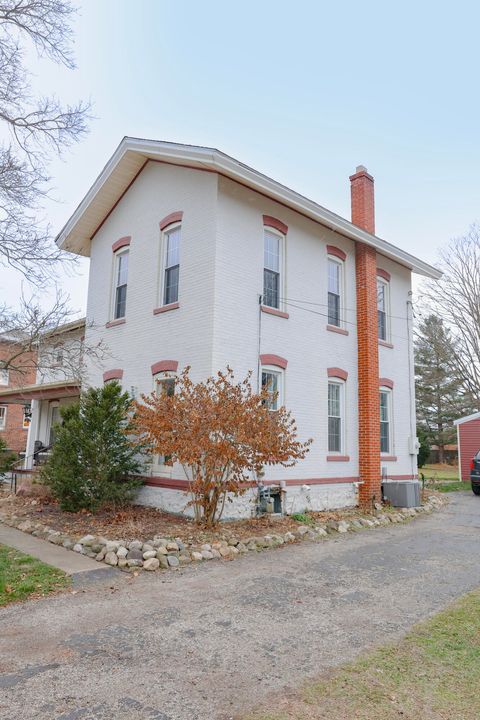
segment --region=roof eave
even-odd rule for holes
[[[82,245],[66,243],[77,223],[90,204],[101,190],[104,184],[128,152],[136,152],[146,160],[157,158],[180,165],[188,165],[215,171],[262,193],[338,233],[357,242],[362,242],[375,248],[381,254],[403,265],[418,274],[434,279],[439,279],[442,274],[439,270],[384,240],[363,230],[345,219],[281,184],[215,149],[138,139],[125,136],[104,168],[56,239],[57,244],[61,247],[82,254],[88,254],[80,249],[89,238],[83,238]]]

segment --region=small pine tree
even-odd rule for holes
[[[50,457],[41,471],[41,479],[59,501],[62,509],[75,512],[83,508],[94,512],[104,505],[125,505],[132,501],[141,481],[133,477],[142,470],[142,449],[132,444],[129,438],[130,416],[132,401],[128,393],[122,393],[120,385],[113,381],[100,388],[91,388],[75,403],[61,409],[62,422],[55,426],[55,443]]]
[[[430,315],[419,325],[415,345],[415,362],[417,409],[418,423],[423,427],[430,442],[438,446],[439,462],[444,462],[444,446],[455,441],[456,435],[453,421],[477,409],[465,388],[462,379],[456,371],[452,361],[455,355],[454,342],[449,331],[444,325],[443,320],[435,315]]]
[[[424,427],[420,426],[417,429],[417,435],[419,442],[419,450],[418,454],[417,459],[418,468],[423,468],[427,461],[429,457],[431,449],[428,434]]]

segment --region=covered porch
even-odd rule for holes
[[[33,385],[20,388],[13,388],[0,392],[0,404],[23,404],[25,417],[29,419],[27,443],[23,464],[23,469],[32,469],[48,456],[49,451],[55,440],[54,426],[60,419],[60,408],[78,400],[80,393],[80,382],[76,380],[63,381]]]

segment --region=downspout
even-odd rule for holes
[[[412,292],[410,289],[407,304],[407,328],[408,350],[409,389],[410,419],[410,436],[409,449],[411,460],[411,472],[412,478],[418,474],[418,443],[416,427],[416,413],[415,390],[414,355],[413,338],[413,313]]]

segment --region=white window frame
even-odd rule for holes
[[[327,318],[328,324],[334,327],[344,328],[345,322],[345,304],[346,306],[345,297],[345,261],[338,257],[330,254],[327,257]],[[339,324],[337,324],[330,322],[329,307],[329,271],[330,263],[335,264],[339,269]]]
[[[0,418],[0,431],[2,431],[6,429],[7,421],[7,416],[8,406],[6,405],[0,405],[0,410],[3,410],[2,415]]]
[[[385,393],[387,397],[387,406],[386,404],[388,415],[388,438],[389,446],[388,451],[380,451],[382,456],[390,456],[394,455],[394,434],[393,411],[393,395],[392,388],[384,386],[379,387],[379,405],[380,403],[380,394]]]
[[[384,292],[385,318],[385,338],[380,338],[380,334],[378,331],[378,338],[384,342],[390,342],[390,285],[389,281],[377,275],[377,313],[379,312],[378,305],[378,289],[381,284]]]
[[[268,407],[272,412],[276,412],[281,407],[285,404],[285,373],[283,369],[275,365],[262,365],[260,375],[260,387],[263,389],[262,379],[263,381],[263,373],[271,373],[277,375],[277,387],[278,395],[276,399],[276,407]]]
[[[182,222],[178,221],[170,224],[161,231],[161,237],[160,246],[161,250],[160,255],[159,281],[158,285],[159,289],[158,306],[165,307],[179,302],[180,292],[181,249],[182,245]],[[180,232],[179,246],[178,253],[178,280],[177,299],[166,303],[166,274],[168,269],[167,264],[168,243],[169,235],[178,229]]]
[[[345,454],[346,440],[346,382],[338,378],[329,378],[327,385],[327,451],[328,455],[336,455],[340,456]],[[329,427],[329,417],[339,417],[337,416],[331,416],[329,410],[329,385],[337,386],[340,391],[339,404],[340,402],[340,448],[337,450],[331,450],[329,444],[330,438]]]
[[[173,466],[165,465],[164,459],[166,455],[154,454],[152,463],[154,472],[157,474],[161,474],[171,476],[173,468]],[[176,372],[168,371],[161,371],[153,375],[153,390],[156,396],[157,396],[160,383],[164,383],[169,380],[175,380],[177,376]]]
[[[8,386],[9,384],[9,369],[1,366],[1,363],[0,366],[0,386]]]
[[[111,299],[111,311],[110,315],[112,321],[121,320],[126,319],[126,312],[128,293],[128,283],[130,268],[130,247],[126,246],[121,248],[113,254],[113,265]],[[125,303],[125,311],[124,315],[116,317],[116,301],[118,284],[117,283],[119,265],[121,256],[128,256],[128,262],[126,283],[125,284],[127,288]]]
[[[286,238],[285,234],[270,226],[264,226],[263,231],[263,266],[262,289],[262,304],[266,307],[281,311],[285,311],[286,285]],[[267,304],[265,296],[265,270],[276,272],[265,266],[265,237],[267,233],[277,237],[279,241],[279,266],[278,273],[279,277],[278,290],[278,307]]]

